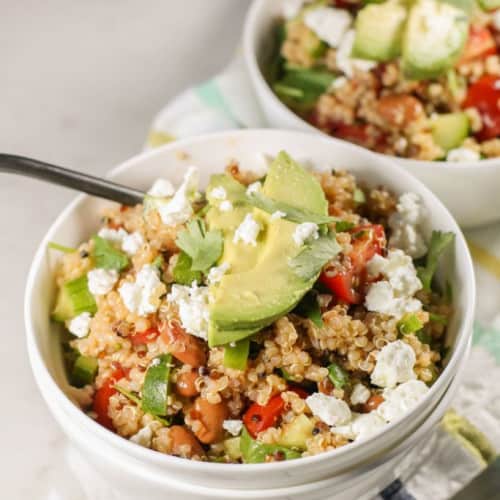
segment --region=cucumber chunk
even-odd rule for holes
[[[64,283],[59,290],[54,310],[52,314],[52,320],[63,323],[68,320],[73,318],[84,312],[88,312],[92,314],[96,313],[97,307],[94,298],[88,289],[88,283],[87,276],[85,275],[78,278]]]
[[[413,5],[410,12],[408,22],[403,39],[402,64],[404,74],[406,78],[418,80],[438,77],[454,65],[462,53],[468,34],[468,16],[463,10],[450,4],[433,0],[417,0]]]
[[[451,150],[460,146],[468,135],[469,133],[469,120],[466,114],[461,112],[456,113],[442,114],[432,120],[432,131],[434,142],[445,151]]]
[[[234,343],[234,345],[228,344],[224,347],[224,358],[223,363],[225,367],[234,369],[239,370],[245,370],[249,353],[249,347],[250,343],[249,339],[244,339]]]
[[[397,0],[389,0],[388,2],[377,4],[371,4],[367,5],[358,13],[355,24],[355,39],[352,52],[352,57],[378,61],[389,61],[399,56],[401,52],[403,33],[407,15],[407,8]]]
[[[70,381],[72,386],[80,388],[92,383],[93,383],[98,369],[98,364],[97,359],[92,357],[88,356],[79,355],[76,360],[71,371],[70,377]]]
[[[294,420],[289,423],[283,425],[283,432],[278,444],[290,448],[306,449],[306,441],[311,437],[314,426],[313,422],[306,416],[302,414],[297,416]]]

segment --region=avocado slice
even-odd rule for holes
[[[389,61],[399,56],[401,52],[402,40],[404,28],[407,16],[407,8],[398,0],[391,0],[380,4],[368,4],[358,13],[355,24],[355,39],[352,52],[352,57],[378,61]]]
[[[289,448],[306,449],[306,442],[312,435],[314,424],[306,415],[302,414],[296,417],[295,419],[288,423],[283,424],[283,427],[281,436],[277,443],[278,444]]]
[[[439,115],[431,121],[433,138],[436,144],[446,151],[459,147],[467,137],[469,132],[469,120],[466,114],[462,112],[443,114]]]
[[[468,35],[468,16],[464,10],[451,4],[434,0],[417,0],[411,8],[407,25],[403,39],[402,64],[404,74],[407,78],[417,80],[437,77],[444,73],[455,64],[461,54]]]
[[[295,223],[282,219],[272,219],[271,215],[253,207],[252,212],[263,228],[259,237],[259,243],[253,250],[251,264],[245,264],[246,269],[231,269],[218,284],[211,287],[212,300],[210,308],[209,346],[221,345],[245,338],[274,322],[278,318],[292,310],[314,283],[318,276],[305,280],[296,275],[289,266],[288,260],[297,256],[301,249],[294,244],[292,236],[296,227]],[[318,180],[291,159],[286,153],[281,152],[270,167],[262,192],[270,198],[322,215],[327,215],[328,204]],[[241,260],[242,252],[252,252],[243,245],[232,243],[233,231],[225,232],[225,243],[228,247],[224,252],[221,262]]]
[[[87,274],[76,279],[65,282],[59,289],[54,310],[53,309],[52,318],[54,321],[63,323],[75,317],[84,312],[88,312],[92,314],[96,313],[97,307],[94,298],[88,289],[88,285]]]

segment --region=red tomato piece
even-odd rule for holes
[[[349,304],[357,304],[361,302],[363,297],[363,292],[367,281],[366,270],[366,265],[373,256],[381,253],[386,244],[384,228],[380,225],[375,225],[365,224],[357,227],[351,230],[352,236],[352,250],[349,255],[350,261],[350,265],[345,271],[336,273],[326,270],[320,276],[319,281],[331,290],[336,296],[339,301]]]
[[[464,50],[460,59],[458,65],[469,62],[475,59],[487,57],[487,56],[496,54],[497,52],[496,44],[493,36],[489,29],[485,27],[472,26],[469,32],[469,35]]]
[[[369,142],[370,139],[367,128],[367,125],[363,124],[341,124],[334,127],[333,135],[340,138],[357,144],[362,146],[366,146]]]
[[[485,75],[469,87],[467,95],[463,105],[464,108],[472,107],[477,109],[482,119],[483,127],[477,134],[478,139],[482,141],[494,138],[500,136],[500,110],[499,106],[500,92],[500,78],[492,75]]]
[[[112,421],[108,414],[109,402],[110,398],[118,391],[113,387],[118,381],[126,376],[125,372],[119,365],[112,374],[94,394],[93,409],[97,416],[96,421],[103,426],[110,430],[114,430]]]
[[[150,328],[142,332],[138,332],[129,338],[134,346],[147,344],[154,341],[159,335],[159,331],[155,328]]]

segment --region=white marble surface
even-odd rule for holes
[[[100,174],[141,149],[152,116],[169,99],[192,82],[201,81],[216,72],[229,60],[240,37],[242,22],[249,0],[45,0],[0,0],[0,151],[18,153]],[[29,366],[25,347],[22,306],[25,281],[36,246],[50,223],[73,195],[70,191],[29,180],[0,174],[0,278],[2,288],[0,306],[0,329],[2,333],[0,373],[0,471],[2,498],[12,500],[37,500],[45,497],[53,470],[52,464],[64,440],[38,394]]]

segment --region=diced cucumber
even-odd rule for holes
[[[407,25],[403,39],[402,64],[404,74],[407,78],[417,80],[437,77],[444,73],[455,64],[461,54],[468,35],[468,16],[463,10],[450,4],[433,0],[416,0],[410,11]]]
[[[98,364],[97,359],[89,356],[79,355],[76,360],[71,371],[70,377],[70,381],[71,385],[79,388],[89,384],[92,384],[95,378],[98,368]]]
[[[225,440],[223,444],[224,444],[224,449],[226,454],[233,460],[239,460],[242,456],[240,448],[240,437],[230,438]]]
[[[249,339],[244,339],[235,343],[235,345],[227,344],[224,348],[224,358],[223,363],[225,367],[240,370],[245,370],[246,368],[249,351],[249,347],[250,343]]]
[[[459,147],[468,135],[469,133],[469,120],[466,114],[461,112],[457,112],[455,113],[443,114],[438,116],[432,120],[432,131],[434,142],[445,151]]]
[[[355,39],[352,52],[352,57],[378,61],[389,61],[399,56],[401,52],[403,32],[407,16],[407,10],[405,6],[397,0],[390,0],[384,3],[367,5],[358,13],[355,24]]]
[[[500,0],[479,0],[479,4],[481,8],[488,11],[493,10],[500,8]]]
[[[59,322],[64,322],[84,312],[88,312],[92,314],[96,313],[97,307],[94,298],[88,289],[88,283],[87,276],[85,275],[78,278],[64,283],[59,290],[54,310],[52,314],[52,320]]]
[[[294,420],[289,423],[283,425],[282,435],[277,444],[290,448],[306,449],[306,441],[311,437],[314,426],[313,422],[305,415],[302,414],[297,416]]]

